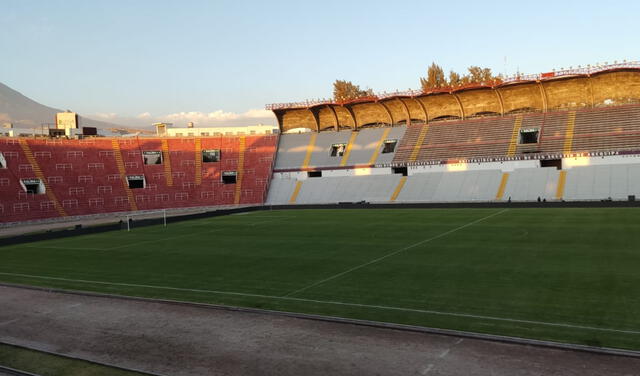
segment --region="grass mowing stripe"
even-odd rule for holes
[[[418,246],[443,237],[468,227],[485,220],[506,212],[509,209],[503,209],[503,210],[496,212],[482,218],[473,221],[445,232],[401,248],[379,257],[336,274],[306,286],[283,295],[283,297],[289,297],[296,294],[317,286],[324,283],[340,277],[349,273],[373,264],[407,250],[414,248]]]
[[[236,292],[199,289],[194,289],[164,286],[97,281],[72,279],[14,273],[0,272],[0,275],[37,279],[104,285],[153,289],[192,292],[212,294],[241,296],[280,300],[285,300],[302,302],[335,305],[354,307],[419,313],[446,316],[517,323],[540,325],[566,328],[629,334],[640,335],[640,331],[623,329],[594,327],[575,324],[563,323],[558,323],[530,320],[506,318],[500,317],[453,312],[397,307],[381,305],[374,305],[355,303],[309,299],[283,296],[277,296]]]

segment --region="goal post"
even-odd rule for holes
[[[140,212],[142,213],[130,213],[125,216],[126,223],[126,227],[127,231],[131,231],[136,225],[136,223],[143,223],[149,225],[161,224],[165,227],[167,227],[167,209],[161,209],[163,210]]]

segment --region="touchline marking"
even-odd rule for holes
[[[14,273],[0,272],[1,275],[38,279],[103,285],[144,288],[164,290],[192,292],[236,296],[261,298],[333,305],[375,309],[428,314],[444,316],[458,317],[489,320],[507,322],[520,323],[577,329],[640,335],[640,331],[634,330],[603,328],[580,325],[529,320],[505,318],[490,316],[461,313],[418,309],[378,305],[373,305],[354,303],[350,303],[335,301],[327,301],[301,298],[236,292],[183,288],[163,286],[97,281],[33,275]]]
[[[265,216],[251,215],[248,217],[253,218],[275,218],[273,219],[280,218],[297,218],[297,216]]]
[[[67,250],[85,250],[102,251],[106,251],[110,249],[96,248],[90,248],[86,247],[80,248],[65,247],[53,246],[35,246],[37,245],[30,246],[26,245],[28,246],[23,246],[23,247],[35,249],[46,249]]]
[[[509,209],[504,209],[502,210],[491,214],[482,218],[473,221],[435,236],[422,240],[418,242],[393,251],[387,254],[354,267],[311,284],[283,295],[285,297],[289,297],[298,293],[309,289],[347,274],[354,271],[378,262],[402,252],[448,235],[455,232],[505,212]]]

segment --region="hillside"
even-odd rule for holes
[[[27,97],[15,90],[1,83],[0,84],[0,123],[11,122],[15,127],[22,128],[28,128],[40,126],[43,123],[53,123],[57,112],[61,112],[62,110],[46,106],[35,101]],[[79,118],[80,126],[95,127],[104,129],[118,127],[122,126],[92,119],[80,116]]]

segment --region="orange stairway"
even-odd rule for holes
[[[246,144],[246,137],[242,136],[239,141],[239,153],[237,169],[237,173],[235,191],[234,200],[234,204],[238,205],[240,203],[241,197],[242,184],[244,169],[245,148]]]
[[[163,164],[165,177],[166,181],[166,185],[169,187],[173,186],[173,179],[171,165],[170,151],[169,150],[168,141],[165,139],[163,139],[162,142]]]
[[[123,160],[120,147],[118,140],[114,139],[112,141],[112,147],[114,151],[114,154],[119,173],[120,173],[122,183],[128,198],[132,212],[138,210],[135,200],[135,198],[129,187],[126,177],[126,171]]]
[[[48,183],[43,173],[28,144],[26,139],[20,137],[19,142],[21,147],[37,178],[42,182],[45,187],[45,192],[49,200],[53,202],[56,210],[60,216],[67,216],[67,214],[58,201],[54,193]]]
[[[202,181],[202,162],[201,143],[201,139],[196,137],[195,142],[195,183],[196,185],[200,185]]]

